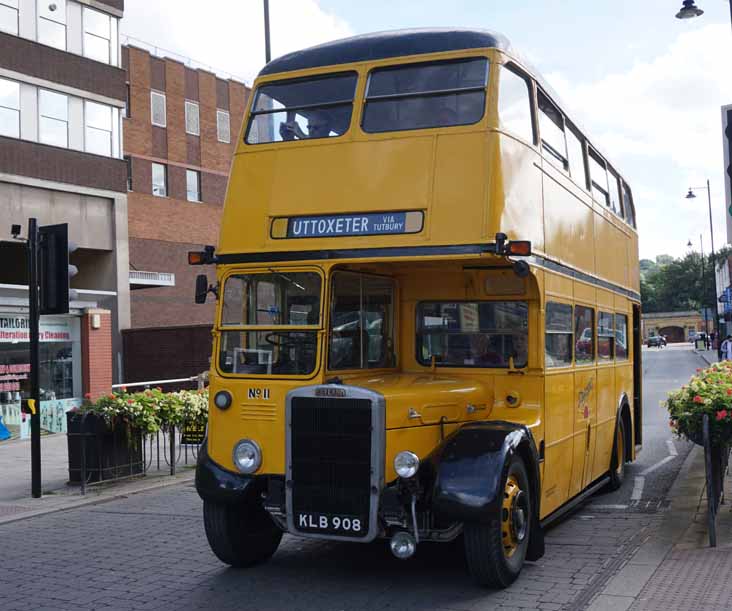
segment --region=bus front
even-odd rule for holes
[[[201,452],[196,476],[209,543],[220,560],[235,566],[252,566],[272,556],[285,532],[305,537],[360,542],[387,539],[395,556],[407,559],[421,541],[450,541],[464,534],[469,568],[479,582],[504,587],[517,577],[524,559],[540,558],[544,547],[538,520],[539,454],[536,433],[542,431],[539,335],[539,286],[519,256],[528,255],[536,224],[504,215],[505,227],[527,227],[528,235],[499,232],[489,203],[497,186],[488,179],[498,161],[496,136],[489,129],[496,116],[492,91],[501,40],[484,33],[446,38],[437,33],[372,35],[367,48],[357,39],[294,54],[269,64],[257,80],[232,168],[218,247],[199,254],[198,262],[215,263],[217,307],[210,380],[211,403],[207,441]]]

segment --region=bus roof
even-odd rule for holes
[[[310,68],[413,55],[477,48],[497,48],[508,52],[512,48],[507,38],[500,34],[486,30],[459,28],[420,28],[365,34],[329,42],[287,54],[268,63],[260,72],[259,76]]]

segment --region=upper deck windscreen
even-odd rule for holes
[[[343,73],[339,74],[276,82],[263,85],[258,88],[252,109],[246,137],[247,144],[254,144],[284,141],[336,137],[343,134],[348,128],[351,118],[353,101],[357,78],[356,73]]]

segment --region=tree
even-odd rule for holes
[[[698,311],[703,307],[715,308],[716,296],[711,256],[705,256],[702,264],[702,256],[698,253],[693,252],[680,259],[669,257],[667,262],[664,255],[657,257],[657,261],[664,256],[664,264],[648,270],[641,282],[641,296],[644,312]],[[724,255],[717,255],[717,260]]]

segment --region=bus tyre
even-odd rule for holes
[[[249,567],[266,561],[274,554],[282,537],[282,532],[275,524],[263,508],[238,505],[230,505],[204,501],[204,525],[209,544],[213,552],[221,561],[234,567]]]
[[[625,438],[626,440],[623,420],[620,415],[615,431],[615,437],[612,454],[610,469],[610,480],[607,488],[613,491],[619,489],[625,479]]]
[[[499,514],[485,523],[466,523],[464,527],[464,544],[468,570],[472,577],[478,584],[495,588],[505,588],[515,581],[520,572],[526,556],[532,520],[533,502],[527,473],[523,460],[517,456],[511,456],[503,488],[502,503]]]

